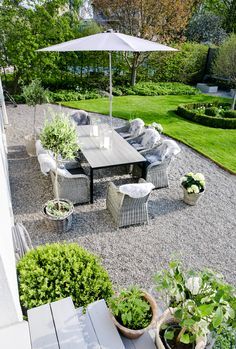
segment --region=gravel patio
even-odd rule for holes
[[[181,152],[170,165],[170,184],[169,188],[155,190],[151,193],[149,204],[149,213],[150,221],[149,225],[133,226],[117,230],[113,221],[105,206],[106,189],[108,181],[113,181],[118,184],[130,181],[130,176],[101,177],[101,172],[95,182],[95,200],[93,205],[89,204],[76,206],[72,230],[64,234],[58,234],[48,228],[44,221],[42,213],[42,206],[45,202],[53,197],[51,179],[40,172],[37,158],[27,156],[24,144],[24,135],[32,133],[33,108],[20,104],[17,108],[7,107],[9,125],[7,129],[7,135],[10,182],[15,220],[24,224],[29,232],[34,246],[59,241],[77,242],[89,250],[102,258],[103,264],[108,271],[113,282],[122,287],[132,284],[138,284],[152,292],[153,282],[152,278],[156,271],[166,267],[171,258],[177,257],[182,260],[187,267],[200,268],[208,267],[223,273],[228,281],[236,286],[236,176],[230,174],[185,145],[180,144]],[[206,178],[206,190],[205,194],[196,206],[187,206],[182,200],[182,192],[179,182],[181,176],[190,171],[195,172],[202,172]],[[44,105],[37,108],[37,118],[38,126],[42,126],[48,106]],[[115,119],[115,125],[120,125],[125,121]],[[61,108],[71,114],[73,110],[66,108]],[[101,117],[95,114],[91,114],[95,118]],[[60,107],[51,105],[54,110]]]

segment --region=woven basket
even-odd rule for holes
[[[54,227],[55,230],[59,233],[67,232],[67,231],[71,229],[72,223],[73,213],[74,207],[72,203],[68,200],[62,199],[60,199],[61,202],[65,202],[71,205],[72,207],[70,211],[69,211],[67,215],[61,218],[57,218],[50,215],[46,213],[46,209],[47,203],[43,206],[43,212],[44,216],[49,224]],[[51,200],[54,201],[56,200]]]

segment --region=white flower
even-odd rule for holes
[[[195,179],[201,181],[205,181],[205,179],[204,175],[200,173],[196,173],[194,177]]]
[[[187,179],[187,178],[188,177],[184,176],[182,177],[181,178],[181,183],[185,182]]]
[[[188,278],[188,279],[185,284],[186,288],[194,295],[197,295],[198,294],[202,284],[202,281],[200,277],[192,277]]]
[[[190,188],[187,188],[187,192],[189,193],[193,193],[193,191],[192,187],[188,187]]]
[[[189,172],[188,174],[187,172],[187,176],[189,176],[193,177],[194,176],[193,172]]]
[[[195,193],[199,193],[199,189],[197,185],[193,184],[191,187],[191,188],[194,194]]]

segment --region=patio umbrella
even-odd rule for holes
[[[73,51],[109,51],[109,71],[110,93],[110,123],[112,127],[112,69],[111,54],[113,51],[136,52],[168,51],[178,51],[178,50],[167,46],[150,41],[144,39],[123,34],[109,30],[109,31],[92,35],[69,41],[41,49],[37,50],[45,52],[48,51],[64,52]]]

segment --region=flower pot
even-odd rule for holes
[[[47,202],[43,207],[43,212],[44,216],[50,223],[50,225],[53,225],[55,229],[58,233],[61,233],[66,232],[71,229],[72,223],[72,218],[74,207],[72,203],[68,200],[62,199],[60,199],[60,202],[65,202],[71,205],[71,209],[62,217],[56,217],[51,214],[47,212],[46,208],[47,206]],[[57,200],[49,200],[54,202]]]
[[[144,334],[144,332],[156,326],[157,318],[157,305],[155,299],[148,293],[144,291],[143,290],[145,300],[150,304],[152,312],[152,318],[150,324],[145,328],[137,330],[130,329],[120,324],[112,314],[112,317],[113,321],[121,334],[128,338],[132,339],[136,339],[137,338]]]
[[[35,138],[33,135],[32,135],[27,135],[24,137],[25,141],[26,150],[29,156],[36,156]]]
[[[195,347],[195,343],[193,343],[185,344],[180,342],[176,343],[176,339],[179,332],[180,332],[181,328],[182,327],[177,324],[170,324],[164,332],[163,330],[163,334],[162,338],[166,349],[194,349]],[[177,331],[173,340],[169,340],[165,338],[165,334],[168,330]]]
[[[187,203],[189,205],[196,205],[197,202],[203,194],[204,193],[204,189],[202,192],[196,193],[188,193],[188,192],[182,185],[184,195],[183,199],[185,203]]]
[[[155,340],[157,349],[167,349],[171,348],[172,349],[170,346],[168,347],[165,342],[162,338],[160,334],[161,328],[162,325],[167,324],[179,324],[173,315],[175,311],[175,309],[171,308],[167,308],[164,312],[160,317],[157,322],[156,332],[156,336]],[[196,342],[193,346],[193,348],[198,349],[204,349],[206,348],[207,338],[205,337],[196,337]]]

